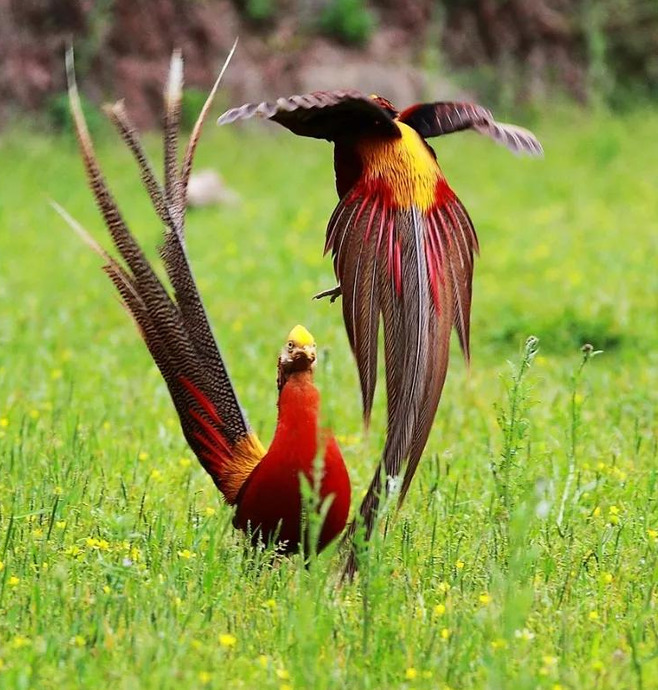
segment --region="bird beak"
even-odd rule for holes
[[[315,349],[311,346],[304,346],[296,349],[293,355],[293,361],[298,362],[305,360],[312,364],[316,361],[316,353]]]

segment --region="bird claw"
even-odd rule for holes
[[[330,303],[334,303],[338,297],[342,294],[340,285],[335,287],[318,293],[314,295],[313,299],[318,300],[326,297],[330,297]]]

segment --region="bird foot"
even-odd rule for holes
[[[338,297],[342,294],[340,285],[335,287],[318,293],[312,298],[318,300],[326,297],[330,297],[330,303],[334,303]]]

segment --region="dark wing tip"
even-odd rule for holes
[[[221,115],[216,122],[220,126],[233,123],[238,120],[245,120],[257,116],[267,119],[272,119],[279,115],[301,111],[309,113],[317,113],[326,109],[330,110],[334,107],[352,104],[359,113],[368,111],[372,117],[384,117],[390,119],[390,115],[372,99],[356,90],[350,89],[329,91],[317,91],[305,94],[279,98],[275,101],[265,101],[258,103],[248,103],[238,107],[230,109]],[[299,118],[300,122],[310,121],[310,115],[300,114]],[[282,124],[286,123],[277,119]]]

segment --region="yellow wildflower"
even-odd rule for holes
[[[599,517],[601,513],[601,508],[598,506],[596,506],[593,511],[592,515],[595,517]]]
[[[439,603],[434,607],[433,611],[436,616],[440,616],[444,614],[446,610],[445,604]]]
[[[9,424],[9,421],[7,417],[3,417],[1,418],[0,419],[0,428],[7,428]]]
[[[4,562],[0,561],[0,571],[1,573],[4,569]]]
[[[66,520],[60,520],[55,523],[56,528],[61,530],[65,529],[67,524]]]
[[[206,507],[204,511],[206,516],[209,517],[215,516],[216,512],[215,508],[209,506],[207,507]]]
[[[486,592],[484,592],[479,595],[479,602],[483,605],[485,606],[491,603],[492,599],[491,595]]]
[[[554,670],[557,664],[557,658],[553,656],[548,655],[544,655],[542,658],[543,665],[540,669],[539,674],[545,676],[550,675]]]
[[[51,370],[51,379],[53,380],[57,380],[61,378],[63,374],[62,370],[58,368]]]
[[[12,587],[16,587],[20,582],[20,578],[16,576],[10,576],[7,582],[9,586]]]
[[[103,588],[103,592],[107,595],[111,593],[111,589],[108,585],[104,585]]]
[[[188,560],[195,558],[196,558],[197,554],[193,552],[192,552],[188,549],[184,549],[181,551],[177,552],[179,557]]]
[[[286,681],[290,679],[290,675],[288,671],[284,668],[281,668],[276,670],[276,674],[279,679],[282,680],[286,680]]]
[[[149,454],[147,452],[143,451],[140,451],[138,455],[138,460],[143,461],[148,459],[149,458]]]
[[[153,469],[150,474],[150,478],[155,481],[159,481],[162,477],[162,473],[157,469]]]
[[[507,642],[505,639],[501,638],[496,638],[491,642],[491,646],[493,650],[503,649],[507,648]]]
[[[30,418],[35,419],[35,420],[39,418],[40,414],[39,410],[35,409],[31,409],[29,413]]]
[[[259,664],[262,668],[266,668],[268,664],[270,658],[266,655],[262,654],[260,655],[259,655],[257,659]]]
[[[80,648],[85,646],[86,642],[85,638],[83,636],[79,635],[75,635],[75,636],[71,638],[69,642],[71,646],[74,646]]]
[[[602,572],[601,575],[601,581],[605,584],[610,584],[612,583],[614,578],[613,577],[612,573],[608,572]]]
[[[198,675],[199,680],[202,685],[206,685],[210,683],[211,679],[211,675],[209,672],[205,671],[200,671]]]
[[[235,646],[237,642],[237,638],[232,634],[228,633],[224,633],[219,635],[219,642],[220,646],[227,648],[231,648]]]
[[[463,560],[460,559],[456,561],[455,566],[458,570],[462,570],[465,566],[465,564]]]
[[[599,615],[597,611],[593,610],[589,612],[588,617],[590,621],[596,621],[599,619]]]
[[[275,600],[271,598],[269,599],[268,599],[264,602],[264,606],[267,608],[272,609],[276,608],[277,605]]]
[[[446,628],[442,628],[440,632],[441,639],[446,640],[450,639],[451,633],[450,629]]]
[[[406,670],[405,675],[405,679],[409,680],[413,680],[417,678],[418,674],[418,672],[416,668],[412,667],[408,667]]]
[[[31,641],[30,638],[25,637],[21,635],[17,635],[11,642],[11,647],[14,649],[19,649],[31,645]]]
[[[438,586],[439,591],[443,593],[447,593],[451,588],[451,585],[446,581],[442,581]]]
[[[179,459],[179,464],[182,468],[186,468],[190,466],[191,465],[191,461],[188,457],[183,457]]]

